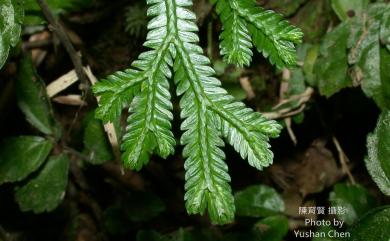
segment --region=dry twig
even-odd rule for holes
[[[68,53],[75,68],[77,75],[84,86],[85,89],[88,89],[89,83],[85,75],[80,54],[77,53],[68,36],[64,28],[54,16],[48,6],[45,0],[36,0],[41,9],[45,17],[49,23],[49,29],[53,31],[59,39],[65,48]]]
[[[349,162],[349,160],[342,148],[337,138],[333,134],[332,139],[332,140],[337,150],[339,155],[339,159],[342,169],[343,173],[347,174],[347,175],[349,179],[352,184],[356,184],[356,182],[351,172],[347,163]]]

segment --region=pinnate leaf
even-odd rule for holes
[[[207,211],[213,224],[223,224],[231,222],[234,218],[235,205],[229,182],[228,167],[224,161],[225,155],[221,148],[224,144],[223,137],[253,166],[260,170],[272,163],[273,156],[268,143],[269,137],[277,137],[282,127],[274,121],[267,120],[257,113],[238,102],[223,89],[219,80],[215,78],[215,72],[210,66],[210,62],[199,45],[198,28],[195,23],[196,16],[187,8],[192,5],[192,1],[182,0],[154,0],[149,2],[148,16],[153,17],[148,24],[149,33],[144,45],[151,49],[141,54],[132,65],[132,70],[137,76],[126,73],[124,78],[114,79],[111,84],[103,81],[93,89],[98,96],[108,95],[107,99],[128,97],[118,97],[133,88],[132,83],[139,83],[140,90],[134,93],[129,110],[128,126],[122,142],[123,162],[127,166],[138,171],[148,162],[151,154],[156,153],[164,158],[173,153],[175,142],[171,129],[171,122],[173,118],[169,79],[173,79],[176,86],[176,94],[181,97],[180,103],[182,123],[180,128],[183,132],[180,142],[184,146],[183,155],[186,159],[184,166],[186,172],[185,197],[187,212],[191,214],[202,214]],[[274,21],[277,26],[280,22],[281,29],[273,29],[273,34],[286,40],[299,41],[302,34],[295,28],[287,26],[287,22],[282,22],[278,16]],[[104,120],[111,101],[102,101],[100,105],[101,114],[96,115]],[[236,51],[231,59],[245,63],[247,57]],[[123,108],[122,101],[118,99],[116,110]],[[246,30],[239,27],[238,32]],[[115,112],[116,117],[120,111]],[[121,83],[125,78],[129,78]],[[286,31],[282,32],[283,27]]]
[[[217,12],[220,16],[223,28],[220,38],[222,40],[220,45],[221,51],[221,55],[224,55],[224,60],[229,63],[234,63],[240,66],[247,65],[251,62],[252,55],[252,44],[256,47],[258,51],[262,53],[264,57],[269,58],[270,62],[279,68],[296,66],[296,56],[294,44],[301,42],[303,34],[299,29],[291,25],[280,15],[270,10],[266,10],[256,5],[256,1],[252,0],[213,0],[212,2],[216,3],[216,8]]]

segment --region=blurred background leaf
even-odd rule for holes
[[[347,241],[371,241],[388,240],[390,236],[390,231],[389,227],[390,225],[390,206],[385,206],[373,210],[360,219],[355,225],[348,229],[348,232],[350,232],[351,236]]]
[[[381,191],[385,194],[390,196],[390,164],[389,160],[390,152],[390,111],[385,111],[380,116],[376,127],[373,133],[368,135],[367,140],[368,157],[365,160],[366,166],[371,176],[378,186]]]
[[[60,204],[64,197],[68,180],[69,158],[64,154],[56,156],[51,156],[43,167],[39,172],[36,177],[30,180],[24,185],[16,188],[15,197],[22,211],[32,211],[35,213],[49,212],[55,209]]]
[[[38,75],[30,57],[26,57],[21,60],[16,83],[16,89],[18,105],[21,110],[25,114],[28,121],[41,132],[47,135],[52,135],[58,138],[60,134],[60,129],[58,124],[54,118],[53,110],[52,110],[50,102],[46,93],[46,87],[42,79]]]
[[[354,185],[341,183],[334,186],[329,198],[332,206],[337,207],[341,207],[345,208],[345,212],[338,214],[338,218],[343,221],[348,225],[351,225],[367,212],[376,206],[376,202],[373,196],[371,196],[365,188],[359,185]]]
[[[38,169],[41,165],[46,159],[52,148],[52,143],[44,138],[35,136],[21,136],[19,137],[15,137],[4,140],[0,146],[0,184],[7,182],[11,182],[20,181],[27,177],[31,173]]]
[[[0,6],[0,65],[0,69],[2,68],[6,61],[8,57],[10,48],[15,47],[20,40],[21,29],[21,25],[24,19],[24,15],[23,0],[2,0]]]
[[[236,211],[236,215],[240,216],[257,217],[264,217],[279,213],[284,211],[284,203],[282,199],[278,193],[271,187],[263,185],[256,185],[252,186],[249,186],[243,190],[238,192],[234,195],[235,199]]]

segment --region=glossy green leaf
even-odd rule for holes
[[[20,181],[27,177],[31,173],[38,169],[40,166],[46,159],[52,148],[52,143],[44,138],[32,136],[22,136],[6,139],[0,146],[0,184],[7,182],[13,182]]]
[[[250,186],[241,191],[237,192],[234,197],[235,197],[236,211],[237,215],[241,216],[256,217],[264,217],[279,213],[284,211],[284,203],[281,197],[273,188],[263,185],[257,185],[255,186]]]
[[[275,215],[277,216],[273,216],[267,217],[258,222],[254,225],[254,229],[256,230],[256,235],[258,239],[258,240],[265,241],[282,241],[285,235],[286,236],[287,235],[289,228],[288,218],[282,215]]]
[[[384,93],[384,91],[389,91],[382,87],[382,83],[386,84],[390,81],[390,77],[386,68],[390,66],[390,53],[387,52],[387,50],[382,51],[378,41],[376,41],[363,50],[360,60],[357,64],[356,71],[363,74],[362,83],[361,81],[362,88],[367,97],[372,97],[375,101],[379,107],[383,108],[390,107],[390,99],[389,97],[390,93]]]
[[[380,39],[380,34],[383,18],[390,9],[389,5],[380,3],[376,4],[370,4],[364,18],[355,18],[351,23],[351,35],[349,39],[350,50],[348,58],[348,62],[355,65],[353,68],[352,76],[355,84],[360,84],[366,96],[373,98],[379,107],[383,109],[390,108],[390,75],[387,70],[390,65],[390,53],[383,48]]]
[[[6,61],[8,57],[9,53],[11,47],[15,47],[19,40],[21,32],[21,25],[23,22],[24,15],[24,11],[23,0],[0,0],[0,69],[2,68]]]
[[[348,241],[380,241],[378,240],[388,241],[390,237],[390,206],[385,206],[373,210],[368,213],[357,222],[357,223],[347,230],[350,234]]]
[[[336,93],[342,89],[348,87],[352,85],[352,81],[347,75],[348,71],[347,56],[347,43],[349,35],[349,25],[346,23],[342,23],[325,36],[320,48],[320,56],[316,62],[315,71],[317,74],[317,83],[321,94],[328,97]]]
[[[356,16],[361,17],[363,12],[365,11],[369,3],[369,0],[332,0],[331,3],[333,9],[341,21],[344,21],[352,17]]]
[[[48,212],[53,210],[60,204],[64,197],[68,181],[69,157],[61,153],[61,155],[50,157],[42,169],[35,178],[31,180],[21,187],[16,188],[15,198],[18,203],[21,210],[24,211],[32,211],[36,213]]]
[[[46,93],[46,89],[44,84],[42,80],[38,75],[35,68],[32,63],[30,58],[26,57],[21,61],[17,78],[16,85],[17,98],[19,107],[23,112],[26,116],[27,120],[35,127],[43,133],[49,135],[53,135],[58,137],[60,131],[58,125],[55,120],[53,116],[53,112],[49,101]]]
[[[381,191],[385,194],[390,196],[390,163],[389,159],[390,153],[390,111],[388,110],[383,112],[379,118],[377,125],[373,133],[368,135],[367,140],[368,157],[365,158],[365,162],[369,173]]]
[[[96,119],[91,116],[87,121],[87,123],[85,127],[83,140],[84,146],[84,152],[88,157],[88,161],[92,164],[101,164],[113,158],[111,147],[107,139],[107,136],[101,121]]]
[[[333,189],[331,193],[329,198],[332,206],[346,208],[345,213],[338,214],[338,218],[346,223],[346,224],[351,225],[368,211],[374,207],[376,203],[375,199],[371,196],[365,188],[359,185],[340,184],[336,184]]]

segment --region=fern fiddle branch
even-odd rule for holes
[[[275,65],[280,69],[286,67],[293,67],[296,63],[296,53],[294,44],[301,43],[303,35],[300,29],[293,26],[283,19],[282,15],[278,14],[271,10],[266,10],[256,5],[256,0],[212,0],[216,5],[216,11],[220,16],[223,28],[220,37],[221,41],[220,46],[220,51],[226,62],[235,64],[241,66],[250,64],[253,54],[251,49],[252,45]]]
[[[248,108],[243,103],[238,102],[223,89],[219,80],[214,77],[215,73],[210,66],[210,60],[204,56],[202,49],[198,44],[198,29],[195,23],[196,15],[188,8],[192,6],[192,0],[147,0],[149,7],[147,13],[149,17],[154,17],[149,21],[147,39],[144,45],[152,50],[142,53],[129,70],[118,72],[99,82],[93,88],[95,94],[101,98],[96,116],[106,122],[113,121],[118,118],[123,108],[130,103],[130,115],[127,120],[128,124],[122,143],[123,159],[124,165],[132,169],[139,170],[147,163],[151,154],[155,153],[164,158],[174,152],[175,140],[171,130],[172,110],[169,88],[171,79],[176,86],[177,95],[181,97],[180,103],[182,123],[180,128],[183,132],[180,141],[184,146],[183,153],[185,160],[185,197],[187,211],[191,214],[202,214],[207,210],[212,222],[218,224],[230,223],[234,218],[234,201],[229,183],[230,179],[224,153],[221,148],[224,144],[223,137],[252,166],[260,170],[272,163],[273,156],[268,143],[269,137],[277,137],[282,127],[274,121],[267,120],[258,113]]]

